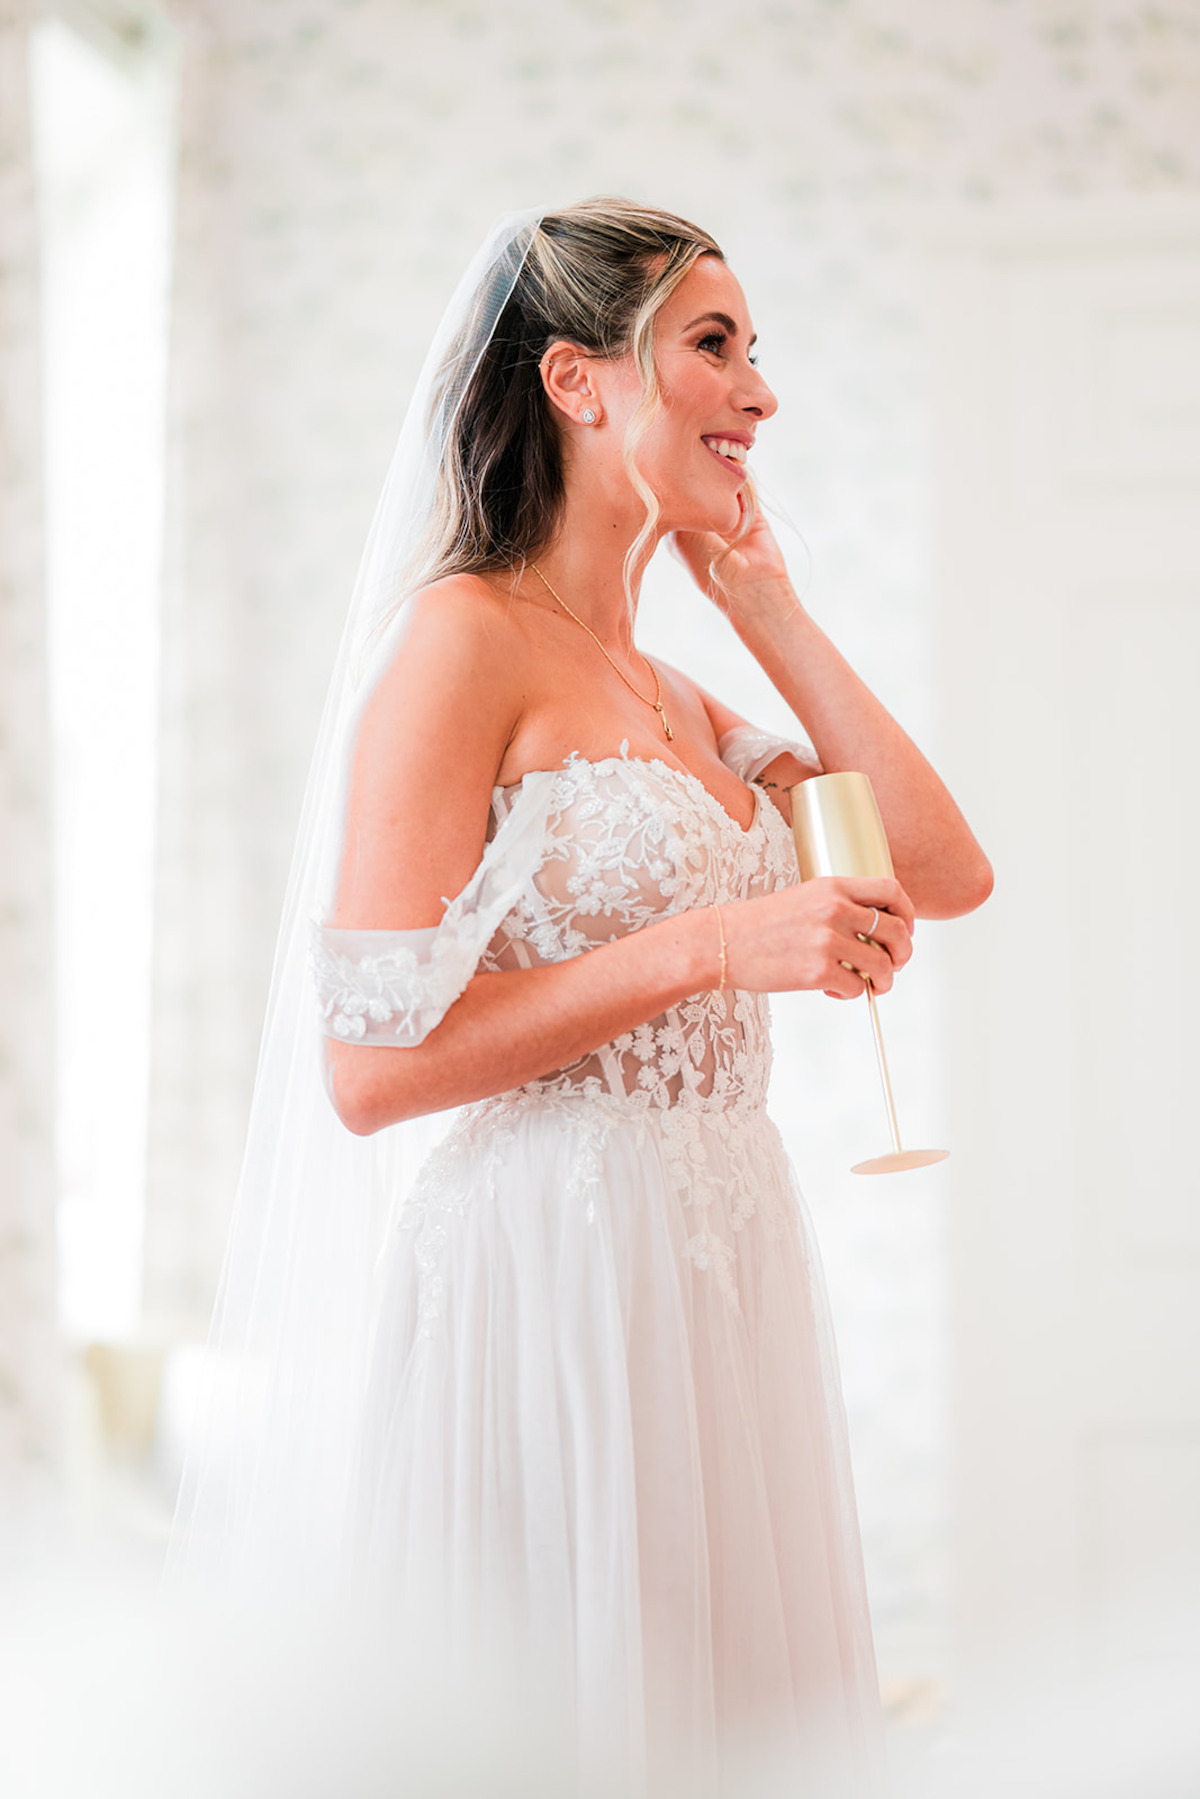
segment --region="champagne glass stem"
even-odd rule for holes
[[[877,1060],[890,1126],[894,1148],[897,1153],[902,1153],[902,1148],[890,1078],[872,982],[868,977],[865,981]]]

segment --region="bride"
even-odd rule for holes
[[[378,517],[318,750],[288,907],[218,1330],[207,1438],[186,1479],[176,1553],[199,1564],[205,1547],[260,1571],[290,1534],[295,1562],[350,1564],[372,1592],[448,1646],[481,1631],[530,1649],[567,1684],[584,1777],[599,1791],[638,1790],[650,1769],[688,1765],[688,1790],[703,1791],[728,1757],[759,1738],[804,1754],[868,1755],[879,1708],[837,1378],[815,1260],[785,1154],[765,1109],[770,991],[885,992],[909,958],[914,916],[951,917],[983,902],[991,882],[984,856],[935,772],[802,609],[751,486],[747,459],[778,403],[757,367],[748,303],[713,238],[680,218],[623,200],[504,220],[469,271],[435,344]],[[814,748],[769,739],[634,640],[639,581],[666,536],[793,709]],[[887,826],[898,878],[797,881],[786,789],[825,768],[868,772]],[[299,972],[313,912],[319,917],[310,963],[325,1040],[322,1098]],[[417,1159],[406,1122],[461,1107],[439,1144]]]

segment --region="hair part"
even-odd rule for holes
[[[709,233],[673,214],[622,199],[596,198],[544,216],[534,231],[521,271],[460,399],[454,377],[466,344],[452,346],[433,401],[446,437],[431,519],[406,585],[409,591],[453,574],[518,570],[547,547],[560,524],[565,497],[562,439],[542,382],[541,363],[547,347],[562,339],[605,361],[632,356],[641,381],[641,398],[626,434],[622,458],[631,483],[646,507],[646,520],[625,556],[624,576],[627,595],[652,546],[660,511],[659,500],[637,465],[637,450],[662,402],[653,339],[658,312],[702,255],[724,256]],[[744,528],[754,514],[752,497]]]

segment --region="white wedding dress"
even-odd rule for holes
[[[755,1740],[811,1766],[816,1755],[866,1766],[878,1733],[877,1688],[837,1372],[816,1259],[787,1157],[765,1107],[771,1061],[765,996],[703,992],[552,1075],[463,1110],[398,1210],[383,1255],[359,1480],[361,1560],[373,1586],[454,1636],[503,1619],[567,1682],[586,1792],[636,1792],[669,1762],[690,1794],[715,1790],[722,1757]],[[478,967],[496,972],[562,960],[675,911],[761,894],[798,879],[789,827],[757,786],[754,821],[743,830],[697,778],[665,762],[622,756],[592,763],[578,758],[494,793],[489,844],[478,873],[435,931],[395,934],[325,931],[316,964],[327,1030],[352,1040],[418,1042]],[[725,759],[745,773],[745,742]]]

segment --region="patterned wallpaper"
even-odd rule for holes
[[[415,369],[448,290],[493,215],[510,207],[616,190],[692,214],[723,240],[758,317],[764,370],[784,401],[759,459],[765,481],[796,527],[788,539],[812,609],[923,744],[937,739],[930,634],[928,413],[919,292],[922,218],[942,205],[994,208],[1029,197],[1200,187],[1200,7],[1192,0],[748,0],[735,7],[704,0],[194,0],[174,9],[190,35],[181,201],[176,435],[188,491],[177,515],[185,603],[175,629],[193,634],[178,700],[198,781],[166,776],[168,936],[178,958],[205,944],[215,983],[167,982],[160,1076],[162,1116],[183,1117],[192,1102],[196,1034],[214,1044],[215,1122],[184,1176],[177,1137],[166,1133],[151,1224],[152,1295],[166,1314],[186,1312],[209,1285],[238,1130],[303,772],[358,552]],[[800,1098],[793,1147],[817,1214],[839,1320],[872,1583],[886,1660],[909,1669],[939,1664],[942,1612],[937,1561],[943,1510],[938,1186],[855,1192],[844,1167],[881,1134],[865,1020],[809,998],[778,1007],[783,1087]],[[691,667],[755,717],[779,718],[778,704],[714,619],[665,571],[653,577],[644,618],[648,643],[687,640]],[[936,950],[891,1003],[889,1034],[915,1136],[937,1132]],[[184,878],[201,841],[205,867]]]

